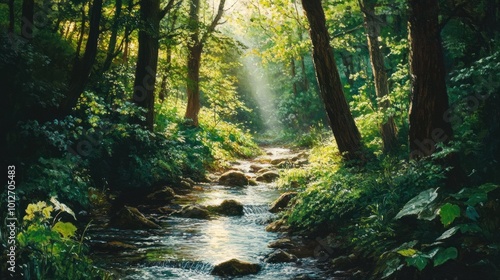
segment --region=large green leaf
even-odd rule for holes
[[[73,237],[77,229],[72,223],[67,222],[63,222],[59,221],[52,227],[52,230],[59,233],[65,238]]]
[[[417,268],[420,271],[424,269],[427,265],[429,260],[428,256],[422,254],[418,254],[411,257],[406,258],[407,263],[409,266],[413,266]]]
[[[453,247],[446,248],[448,249],[438,251],[438,252],[434,258],[434,266],[438,266],[442,264],[443,264],[449,260],[456,259],[458,256],[458,250],[454,247]]]
[[[438,196],[437,191],[440,188],[434,188],[436,189],[431,188],[422,192],[407,202],[400,212],[396,215],[395,219],[398,219],[404,216],[411,215],[419,214],[427,208]]]
[[[441,221],[444,226],[447,226],[451,224],[455,219],[455,218],[460,217],[460,208],[456,205],[450,203],[446,203],[441,207],[440,212]]]

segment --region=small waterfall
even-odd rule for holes
[[[269,206],[267,205],[244,205],[243,211],[244,215],[256,215],[267,214],[271,213],[267,210],[269,210]]]
[[[158,264],[158,266],[174,268],[177,268],[190,271],[199,274],[210,274],[214,266],[212,264],[199,261],[194,261],[174,260],[168,260]]]

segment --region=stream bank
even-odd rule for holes
[[[243,173],[251,182],[245,186],[227,186],[219,183],[222,174],[213,174],[209,176],[213,183],[197,183],[188,194],[176,195],[164,214],[156,211],[145,215],[160,227],[149,229],[118,229],[106,226],[98,226],[89,230],[96,263],[111,271],[120,279],[221,279],[211,274],[218,264],[233,259],[258,265],[260,269],[258,273],[237,277],[243,279],[327,279],[326,272],[317,265],[317,258],[322,250],[321,245],[316,242],[305,242],[299,238],[291,238],[284,233],[266,231],[266,227],[277,215],[269,211],[270,204],[282,194],[273,184],[274,176],[261,176],[265,174],[274,174],[277,167],[283,167],[294,164],[307,164],[307,154],[301,151],[296,152],[283,148],[264,148],[265,155],[252,160],[239,160],[233,163],[232,170]],[[225,201],[235,201],[242,205],[242,215],[221,215],[211,212],[209,216],[193,218],[182,214],[183,209],[195,206],[206,210]]]

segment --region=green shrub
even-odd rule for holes
[[[50,205],[42,201],[27,206],[24,218],[24,224],[17,236],[19,246],[19,263],[22,263],[23,279],[109,279],[109,275],[94,266],[87,254],[86,247],[83,243],[83,234],[78,240],[77,229],[72,223],[60,221],[57,217],[64,212],[74,216],[73,211],[63,204],[52,198]]]

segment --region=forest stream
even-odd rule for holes
[[[209,219],[201,219],[154,215],[153,219],[160,225],[162,229],[146,230],[121,230],[109,228],[96,228],[89,230],[93,244],[119,243],[124,247],[119,253],[104,250],[97,255],[98,262],[115,273],[122,279],[220,279],[210,274],[215,265],[234,258],[242,261],[261,264],[261,269],[258,274],[239,277],[239,279],[318,279],[323,273],[312,256],[301,258],[297,262],[267,263],[264,258],[277,249],[268,248],[269,244],[283,237],[284,233],[269,232],[265,230],[266,226],[272,219],[275,214],[269,213],[269,205],[280,196],[280,191],[271,183],[258,182],[255,186],[236,187],[224,186],[217,183],[199,184],[189,194],[177,197],[175,201],[179,206],[194,204],[206,206],[211,205],[218,205],[225,200],[233,199],[243,204],[243,216],[213,216]],[[274,159],[293,158],[300,154],[284,148],[265,148],[265,155],[252,160],[240,160],[233,163],[233,169],[238,169],[253,179],[257,175],[251,170],[252,163],[265,167],[271,167],[270,161]],[[215,178],[218,174],[212,174],[209,176]]]

